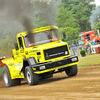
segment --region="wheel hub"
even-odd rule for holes
[[[8,77],[6,72],[4,72],[4,77],[3,75],[5,83],[8,84]]]
[[[31,76],[29,71],[27,71],[27,79],[30,84],[31,82]]]

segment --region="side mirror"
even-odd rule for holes
[[[18,48],[18,44],[16,42],[14,45],[16,50],[20,49]]]
[[[63,38],[66,39],[66,33],[65,32],[61,33],[63,34]]]
[[[61,40],[64,41],[64,39]]]

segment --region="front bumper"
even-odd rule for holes
[[[48,72],[53,71],[57,69],[61,69],[71,66],[78,64],[78,57],[76,56],[73,56],[69,57],[59,60],[53,62],[49,62],[41,64],[36,64],[38,65],[30,66],[33,68],[34,72],[34,73],[39,74],[45,73]],[[41,70],[40,68],[41,66],[45,66],[45,68]],[[36,70],[34,70],[35,67]]]

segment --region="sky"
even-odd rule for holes
[[[97,6],[100,5],[100,0],[95,0],[95,2]]]

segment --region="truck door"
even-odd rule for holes
[[[19,78],[20,74],[19,74],[22,68],[23,64],[23,58],[24,52],[23,41],[22,43],[23,39],[22,41],[23,37],[18,37],[17,39],[17,43],[13,44],[15,45],[15,49],[13,51],[13,55],[16,63],[15,64],[15,68],[16,72],[15,70],[15,76],[18,76]]]
[[[18,55],[21,63],[22,61],[23,63],[24,53],[24,48],[23,44],[22,40],[23,42],[23,37],[18,37],[18,45],[19,51],[18,49],[19,53]]]

